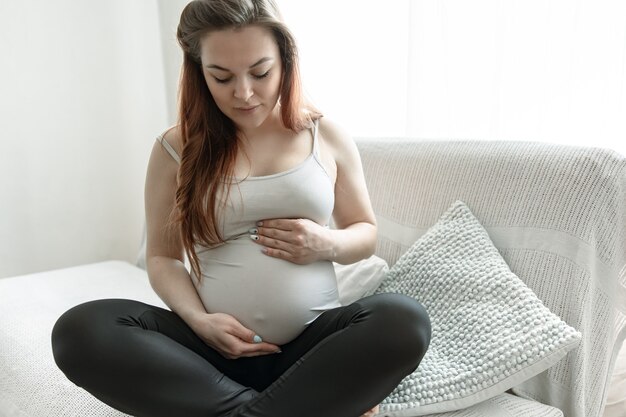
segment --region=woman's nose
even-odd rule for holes
[[[247,101],[253,94],[251,83],[247,80],[236,81],[234,94],[235,98],[239,99],[243,101]]]

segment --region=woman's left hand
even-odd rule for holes
[[[266,255],[286,260],[301,265],[312,263],[321,260],[333,260],[333,243],[331,239],[331,231],[327,228],[307,219],[271,219],[261,221],[250,232],[250,237],[257,243],[263,246],[263,251]]]

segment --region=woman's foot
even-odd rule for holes
[[[378,413],[380,408],[378,404],[377,406],[376,406],[362,415],[361,417],[372,417]]]

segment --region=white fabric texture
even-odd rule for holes
[[[368,187],[379,225],[378,255],[392,265],[414,240],[425,232],[454,200],[461,200],[469,205],[514,273],[522,279],[552,311],[583,334],[580,346],[549,370],[514,388],[514,392],[560,408],[566,417],[598,417],[602,415],[618,350],[626,333],[626,161],[624,157],[610,150],[574,147],[538,143],[455,141],[440,142],[377,138],[357,140],[363,162]]]
[[[333,263],[337,280],[340,305],[347,305],[359,299],[372,294],[379,286],[389,269],[386,261],[373,254],[371,257],[352,264],[344,265]]]
[[[626,417],[626,343],[622,347],[618,356],[614,372],[610,382],[606,408],[605,407],[604,417]]]
[[[69,308],[86,301],[103,298],[129,298],[164,307],[148,283],[146,272],[125,262],[113,261],[10,278],[0,279],[0,417],[39,417],[52,416],[73,417],[98,416],[121,417],[126,415],[101,402],[82,389],[70,382],[55,364],[50,343],[51,330],[58,317]]]
[[[580,342],[581,335],[546,308],[536,296],[518,277],[513,274],[492,243],[487,233],[464,203],[457,201],[443,215],[392,267],[376,293],[394,292],[411,296],[420,301],[428,311],[432,327],[432,339],[428,350],[417,370],[402,381],[381,406],[385,416],[402,417],[459,410],[493,397],[534,376],[556,363]]]
[[[423,417],[526,417],[563,417],[561,410],[533,401],[524,399],[507,393],[505,393],[463,410],[448,412],[444,413],[430,414]]]

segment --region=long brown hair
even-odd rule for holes
[[[282,122],[287,129],[297,132],[310,126],[311,122],[322,115],[305,102],[302,96],[295,39],[283,22],[274,0],[194,0],[183,9],[177,31],[177,39],[183,51],[183,60],[179,90],[179,123],[183,147],[178,175],[178,185],[174,213],[174,225],[179,227],[183,245],[197,279],[201,279],[201,273],[195,245],[213,246],[224,241],[219,229],[218,214],[228,196],[228,177],[232,176],[239,145],[237,129],[233,122],[219,110],[208,88],[202,71],[200,55],[200,42],[204,35],[212,31],[256,25],[269,29],[277,42],[282,62],[283,74],[280,89],[280,111]]]

